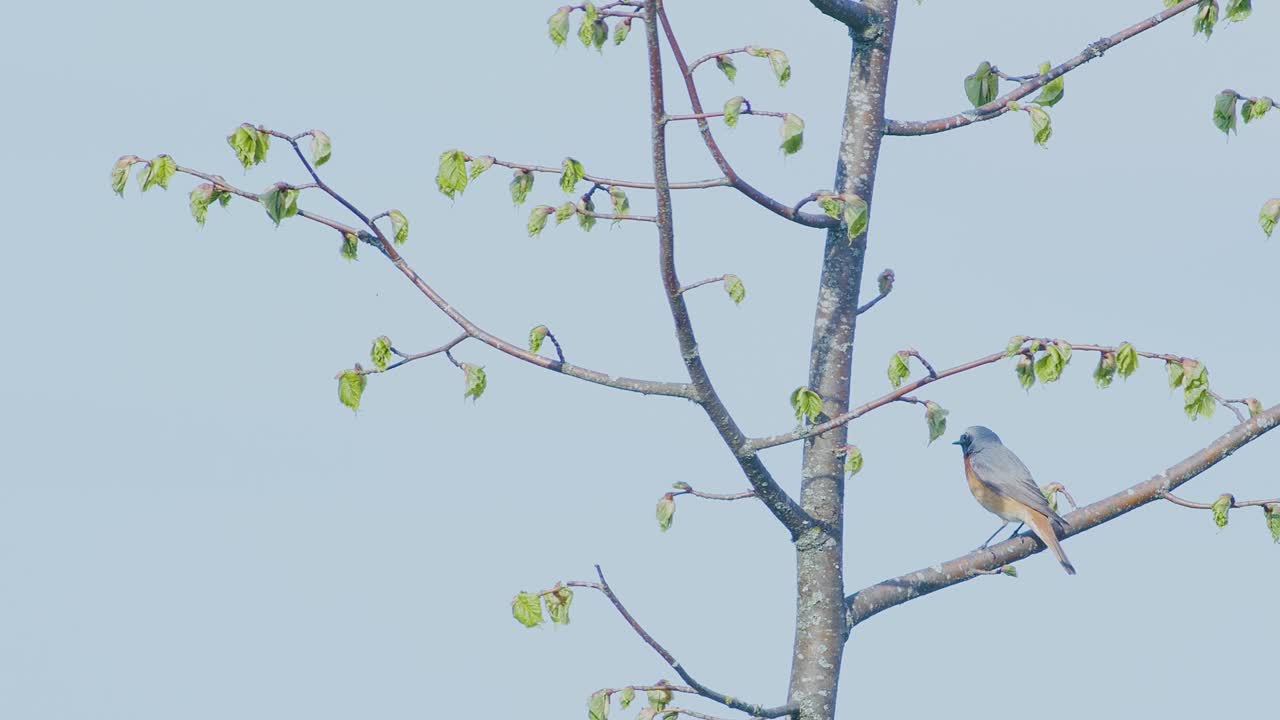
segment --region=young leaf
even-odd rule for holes
[[[386,369],[392,358],[392,345],[391,341],[387,336],[383,335],[378,337],[373,341],[370,353],[371,360],[376,368],[381,371]]]
[[[785,113],[782,123],[779,129],[782,140],[780,147],[785,155],[794,154],[800,150],[803,144],[804,121],[797,115],[790,113]]]
[[[1177,362],[1166,361],[1166,368],[1170,389],[1178,387],[1183,384],[1184,374],[1183,365]]]
[[[1030,102],[1046,107],[1051,107],[1057,103],[1063,98],[1064,92],[1064,76],[1060,75],[1043,86],[1040,93]],[[1039,66],[1039,71],[1042,75],[1048,73],[1051,68],[1050,63],[1046,61]]]
[[[597,219],[591,213],[595,212],[594,202],[588,197],[578,202],[576,209],[579,225],[582,230],[589,231],[593,228]]]
[[[585,173],[581,162],[570,157],[566,157],[563,162],[560,182],[560,186],[563,191],[567,193],[574,192],[577,182],[583,179]]]
[[[168,155],[159,155],[151,160],[139,173],[139,178],[141,185],[141,190],[145,192],[152,187],[157,186],[167,190],[169,181],[176,172],[176,162]]]
[[[1044,352],[1034,363],[1036,378],[1043,383],[1049,383],[1058,380],[1070,359],[1070,347],[1060,342],[1056,342],[1045,347]]]
[[[474,400],[479,399],[484,392],[487,386],[487,378],[483,366],[479,366],[468,363],[462,363],[465,379],[464,399],[469,397]]]
[[[546,205],[538,205],[533,208],[529,216],[527,223],[527,231],[529,237],[534,237],[540,234],[544,228],[546,224],[548,216],[555,212],[555,209]]]
[[[1035,384],[1035,375],[1032,362],[1030,358],[1024,355],[1020,357],[1015,367],[1015,372],[1020,385],[1024,390],[1028,390]]]
[[[795,389],[790,397],[790,403],[795,413],[796,420],[804,422],[813,423],[822,412],[822,399],[815,391],[802,386]]]
[[[471,166],[469,173],[469,179],[474,180],[494,165],[495,160],[492,156],[486,155],[484,156],[476,157],[472,159]]]
[[[1108,351],[1104,351],[1100,355],[1098,366],[1095,369],[1093,376],[1096,384],[1100,389],[1104,389],[1110,386],[1117,371],[1117,363],[1116,356],[1112,353]]]
[[[558,226],[568,219],[576,214],[577,209],[573,202],[566,202],[555,209],[555,218]]]
[[[621,709],[626,710],[633,701],[635,696],[635,688],[627,687],[622,689],[619,695],[619,701]]]
[[[542,607],[537,594],[528,592],[520,592],[513,599],[511,603],[513,617],[526,627],[535,627],[543,622]]]
[[[877,275],[877,287],[879,295],[883,296],[887,296],[892,290],[895,279],[895,275],[892,269],[887,268]]]
[[[361,371],[360,364],[356,364],[354,369],[344,369],[339,377],[339,399],[341,403],[354,411],[358,410],[360,401],[368,380]]]
[[[189,196],[189,207],[193,217],[199,226],[203,227],[206,220],[208,207],[213,202],[215,191],[214,186],[210,183],[201,183],[191,190]]]
[[[393,231],[393,241],[395,245],[402,245],[407,241],[409,232],[409,222],[406,217],[399,211],[394,209],[387,212],[388,217],[392,221]]]
[[[974,107],[978,107],[987,104],[996,98],[998,90],[998,77],[993,73],[989,62],[982,61],[974,72],[964,78],[964,88],[966,96]]]
[[[1264,506],[1264,517],[1274,543],[1280,543],[1280,505],[1273,504]]]
[[[623,189],[617,186],[610,186],[609,193],[612,209],[612,214],[616,216],[613,221],[613,225],[621,222],[621,218],[628,215],[630,208],[628,198]]]
[[[845,449],[846,456],[845,457],[844,470],[847,475],[851,477],[856,474],[862,469],[864,461],[862,452],[857,446],[847,445]]]
[[[731,82],[736,81],[737,68],[731,56],[725,55],[720,55],[716,57],[716,66],[726,77]]]
[[[1027,338],[1019,335],[1011,337],[1006,346],[1004,357],[1012,357],[1020,351]]]
[[[573,592],[571,588],[558,584],[555,589],[541,596],[553,624],[567,625],[569,621],[569,609],[573,599]]]
[[[538,325],[531,329],[529,333],[529,351],[533,353],[538,353],[542,345],[543,341],[549,332],[549,328],[544,325]]]
[[[329,137],[325,132],[313,129],[311,132],[311,142],[310,146],[313,165],[317,167],[321,166],[327,162],[331,156],[331,142]]]
[[[1195,360],[1190,360],[1183,363],[1184,410],[1190,420],[1194,421],[1200,417],[1211,418],[1216,407],[1216,400],[1209,392],[1207,367]]]
[[[1225,20],[1233,22],[1239,22],[1247,19],[1250,15],[1252,10],[1251,5],[1251,0],[1227,0],[1227,4],[1225,10]]]
[[[608,720],[610,705],[610,695],[603,690],[598,690],[589,697],[588,704],[588,720]]]
[[[356,235],[349,233],[343,233],[343,240],[340,246],[340,255],[345,259],[352,262],[358,258],[358,251],[359,241]]]
[[[665,493],[656,506],[656,517],[661,531],[665,532],[671,527],[675,508],[674,493]]]
[[[1216,0],[1202,0],[1193,19],[1193,35],[1203,33],[1207,41],[1211,36],[1218,19],[1219,6]]]
[[[227,137],[228,144],[231,146],[243,168],[247,170],[251,167],[264,161],[271,137],[251,125],[246,123],[241,125]]]
[[[791,76],[791,67],[787,56],[782,50],[771,50],[768,54],[768,58],[772,70],[780,86],[784,88]]]
[[[534,183],[534,177],[531,172],[521,169],[516,169],[510,182],[509,187],[513,203],[518,206],[524,203]]]
[[[1244,102],[1241,107],[1241,115],[1246,125],[1247,124],[1262,117],[1271,109],[1274,103],[1268,96],[1255,99],[1249,99]]]
[[[1139,357],[1134,346],[1127,342],[1122,342],[1117,351],[1116,357],[1117,371],[1120,376],[1126,379],[1136,371],[1139,363]]]
[[[862,198],[852,194],[844,194],[840,196],[843,202],[842,217],[850,243],[866,230],[869,217],[869,206]]]
[[[567,38],[569,30],[569,17],[571,10],[571,6],[561,6],[548,20],[548,34],[554,45],[558,47],[563,45]]]
[[[907,359],[910,356],[902,352],[895,352],[891,357],[887,371],[888,378],[892,387],[896,389],[900,387],[905,380],[910,376],[910,371]]]
[[[1226,135],[1236,130],[1236,103],[1239,96],[1234,91],[1226,90],[1215,96],[1212,116],[1213,124]]]
[[[602,52],[602,49],[609,37],[609,28],[605,20],[601,19],[596,19],[591,26],[591,31],[592,35],[591,40],[592,44],[598,52]]]
[[[626,39],[631,29],[632,18],[624,18],[615,25],[613,33],[613,41],[615,46],[622,44]]]
[[[276,183],[258,195],[259,201],[275,225],[278,226],[283,219],[291,218],[297,214],[297,202],[299,191],[284,183]]]
[[[673,691],[663,688],[661,689],[648,690],[646,694],[651,708],[656,711],[661,711],[673,700]]]
[[[459,149],[450,149],[441,153],[436,179],[437,187],[441,193],[452,199],[458,194],[464,192],[468,182],[468,175],[466,165],[466,155]]]
[[[1280,219],[1280,198],[1271,198],[1265,202],[1260,211],[1259,216],[1259,224],[1268,238],[1270,237]]]
[[[735,96],[726,101],[723,111],[723,119],[726,125],[731,128],[736,127],[745,98],[742,96]]]
[[[130,170],[133,164],[143,161],[137,155],[126,155],[119,158],[113,166],[111,173],[111,178],[112,188],[115,193],[122,197],[127,184]]]
[[[740,305],[745,298],[746,293],[744,283],[739,277],[733,274],[726,274],[723,279],[723,286],[726,292],[735,305]]]
[[[946,432],[946,418],[949,412],[932,401],[926,401],[926,418],[929,434],[929,442],[930,444]]]
[[[1228,523],[1228,513],[1231,507],[1234,502],[1234,498],[1229,494],[1224,494],[1215,500],[1212,506],[1212,511],[1214,522],[1218,528],[1225,528]]]
[[[1045,147],[1052,134],[1051,120],[1049,114],[1038,106],[1034,105],[1029,105],[1025,107],[1030,117],[1032,132],[1033,130],[1033,141],[1040,146]]]
[[[1261,414],[1263,409],[1259,400],[1253,397],[1245,398],[1245,404],[1251,418]]]

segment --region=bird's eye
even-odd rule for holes
[[[964,443],[969,443],[971,440],[970,435],[964,433],[961,437],[961,441]]]

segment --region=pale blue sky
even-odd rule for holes
[[[661,294],[651,227],[634,223],[585,235],[569,224],[530,241],[506,194],[507,173],[493,170],[453,203],[434,191],[435,156],[446,147],[547,165],[573,154],[590,172],[643,179],[649,168],[641,33],[602,54],[548,43],[544,23],[556,3],[493,3],[25,4],[8,11],[0,53],[6,68],[8,255],[0,270],[4,319],[0,495],[0,717],[31,720],[503,717],[577,717],[593,689],[672,676],[599,596],[579,594],[569,628],[522,630],[508,614],[513,593],[589,576],[597,562],[636,615],[705,683],[765,704],[784,701],[792,631],[792,552],[785,535],[758,504],[680,501],[672,531],[658,533],[652,505],[673,481],[730,493],[746,484],[702,415],[684,402],[622,394],[535,369],[469,343],[457,355],[488,367],[489,391],[477,404],[462,401],[462,376],[439,357],[373,379],[358,417],[338,404],[332,375],[385,333],[409,351],[438,345],[457,331],[374,253],[343,263],[333,233],[295,219],[274,230],[259,209],[239,200],[198,229],[188,215],[185,178],[166,192],[111,194],[107,174],[117,155],[167,153],[253,190],[303,175],[278,144],[268,165],[243,174],[223,138],[241,121],[329,132],[335,149],[325,177],[365,209],[401,208],[414,223],[406,257],[452,302],[489,330],[519,340],[534,323],[549,323],[575,363],[616,373],[680,380],[682,371]],[[1048,150],[1033,147],[1025,117],[1009,117],[936,137],[886,139],[872,225],[869,275],[892,266],[898,289],[859,324],[855,398],[882,395],[888,355],[913,345],[941,368],[987,354],[1018,332],[1200,356],[1222,393],[1280,400],[1272,303],[1280,249],[1256,228],[1258,205],[1279,193],[1280,118],[1268,117],[1226,141],[1209,123],[1212,96],[1223,87],[1276,96],[1280,15],[1263,2],[1249,22],[1193,39],[1188,16],[1140,37],[1067,77]],[[1221,532],[1205,514],[1159,503],[1064,544],[1080,575],[1068,578],[1046,554],[1019,563],[1021,578],[983,578],[892,610],[856,628],[846,653],[840,716],[976,716],[1041,705],[1040,720],[1074,717],[1086,702],[1106,717],[1138,708],[1162,717],[1259,715],[1273,680],[1280,556],[1257,513],[1238,512]],[[753,436],[791,428],[787,394],[804,380],[822,234],[785,223],[725,189],[676,196],[680,270],[686,281],[733,271],[749,289],[741,308],[711,286],[690,297],[703,351],[723,396]],[[1021,392],[1007,363],[931,387],[923,394],[951,410],[951,436],[974,422],[994,427],[1043,482],[1062,481],[1085,503],[1151,476],[1228,429],[1230,414],[1191,424],[1154,363],[1104,392],[1092,388],[1092,357],[1079,356],[1059,385]],[[848,48],[843,32],[801,0],[754,4],[669,0],[688,54],[753,43],[787,50],[795,76],[779,90],[762,60],[742,60],[736,87],[710,69],[699,79],[708,106],[743,93],[759,108],[795,111],[808,121],[804,151],[782,159],[772,119],[715,132],[746,178],[785,200],[830,186]],[[847,580],[850,590],[966,552],[996,526],[967,493],[956,448],[927,443],[920,408],[894,405],[852,425],[867,466],[849,485]],[[983,58],[1024,73],[1159,9],[1156,0],[1034,3],[1008,1],[905,3],[902,7],[888,102],[893,118],[924,119],[963,109],[962,78]],[[1280,437],[1267,436],[1187,487],[1190,498],[1276,496]],[[715,175],[691,125],[672,132],[672,173],[683,180]],[[797,489],[798,448],[781,448],[766,458],[784,487]],[[530,203],[560,202],[563,194],[542,176]],[[635,192],[635,212],[650,212],[653,200]]]

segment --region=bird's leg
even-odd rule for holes
[[[1018,534],[1025,525],[1025,523],[1020,523],[1006,540],[1010,540]]]
[[[996,536],[1001,532],[1011,523],[1005,521],[996,531],[992,533],[990,537],[976,549],[985,549]]]

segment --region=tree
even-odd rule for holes
[[[974,108],[937,120],[914,123],[885,120],[884,104],[897,3],[813,2],[815,7],[847,26],[853,39],[849,90],[835,182],[793,204],[772,198],[741,177],[715,142],[710,120],[718,118],[730,126],[761,116],[777,119],[786,155],[801,150],[804,125],[796,114],[755,109],[744,97],[731,98],[720,112],[705,111],[694,80],[696,70],[716,65],[727,77],[736,75],[738,62],[754,57],[766,62],[780,84],[791,79],[788,57],[780,50],[749,45],[688,59],[660,2],[560,8],[548,20],[552,42],[569,43],[575,21],[581,43],[601,49],[609,39],[624,43],[632,25],[643,26],[650,67],[653,180],[627,181],[594,174],[572,157],[557,167],[537,166],[451,149],[441,155],[436,183],[451,198],[495,166],[511,168],[512,199],[523,203],[539,175],[557,175],[565,192],[586,191],[567,203],[534,207],[526,225],[531,236],[571,219],[587,231],[599,221],[653,224],[659,238],[661,274],[688,382],[631,379],[572,365],[549,325],[532,327],[527,347],[489,333],[464,316],[406,262],[398,249],[409,237],[409,220],[397,210],[365,214],[322,180],[318,170],[332,153],[328,137],[319,130],[294,135],[248,124],[234,130],[228,140],[245,169],[264,161],[273,141],[287,143],[312,176],[306,184],[276,183],[259,194],[240,190],[220,176],[181,166],[163,154],[148,161],[127,155],[118,162],[112,182],[122,192],[129,170],[138,164],[142,188],[165,187],[176,172],[202,178],[190,196],[192,214],[203,224],[209,206],[239,197],[260,203],[276,225],[294,216],[312,220],[338,232],[341,253],[354,258],[366,244],[381,254],[460,327],[461,334],[433,351],[402,352],[385,336],[373,340],[370,369],[355,365],[337,377],[341,402],[357,409],[370,376],[437,354],[447,357],[462,374],[465,396],[479,399],[488,385],[484,367],[455,358],[454,349],[472,339],[538,367],[616,389],[690,400],[703,410],[751,484],[748,492],[720,496],[680,483],[658,503],[658,523],[670,526],[678,497],[757,499],[767,507],[795,543],[797,575],[796,658],[787,701],[768,703],[706,688],[641,627],[602,577],[561,583],[516,597],[512,610],[522,623],[567,622],[573,586],[602,592],[680,677],[679,687],[642,686],[655,712],[686,712],[669,697],[671,691],[694,694],[758,716],[832,717],[844,643],[851,628],[889,607],[972,578],[1011,571],[1012,563],[1043,548],[1024,534],[992,547],[848,594],[842,576],[845,475],[861,469],[861,451],[848,443],[847,423],[895,402],[922,405],[931,441],[945,434],[947,413],[938,403],[912,395],[928,385],[992,363],[1009,362],[1024,386],[1056,382],[1076,354],[1097,355],[1094,379],[1102,387],[1147,365],[1164,364],[1171,386],[1182,390],[1186,414],[1194,419],[1212,414],[1219,405],[1238,415],[1238,427],[1160,475],[1071,513],[1069,534],[1077,534],[1158,498],[1213,510],[1222,523],[1234,507],[1259,505],[1274,535],[1278,501],[1239,501],[1227,495],[1212,503],[1185,502],[1170,492],[1275,425],[1280,407],[1265,409],[1253,398],[1227,399],[1210,389],[1206,364],[1182,355],[1136,348],[1130,343],[1089,344],[1048,337],[1015,336],[1006,348],[941,371],[910,348],[890,356],[888,375],[894,391],[858,407],[851,406],[851,366],[857,318],[891,293],[895,277],[888,270],[877,277],[877,295],[863,304],[860,297],[880,144],[885,135],[915,135],[947,131],[1025,111],[1037,144],[1051,141],[1050,109],[1063,98],[1063,75],[1178,14],[1191,11],[1197,31],[1211,34],[1221,10],[1225,19],[1244,19],[1248,3],[1182,2],[1088,46],[1078,55],[1029,75],[1012,76],[984,62],[962,83]],[[719,283],[735,303],[745,298],[745,284],[732,273],[684,285],[676,272],[672,192],[728,186],[780,218],[827,233],[807,381],[789,397],[799,427],[767,437],[748,438],[712,384],[712,370],[704,365],[685,295],[700,286]],[[707,181],[673,182],[668,178],[666,138],[670,125],[694,122],[723,176]],[[800,497],[788,494],[765,465],[762,451],[791,443],[804,443]],[[1238,110],[1248,122],[1265,115],[1271,101],[1226,90],[1214,102],[1214,124],[1225,132],[1234,130]],[[670,54],[686,87],[691,113],[673,114],[664,95],[662,47]],[[298,207],[302,191],[324,192],[344,206],[360,222],[333,220]],[[654,215],[632,214],[627,190],[654,192]],[[625,705],[627,689],[592,695],[592,713],[601,717],[616,693]],[[1276,202],[1268,201],[1260,217],[1264,231],[1274,226]],[[1000,95],[1000,81],[1017,83]],[[923,373],[912,381],[913,364]]]

